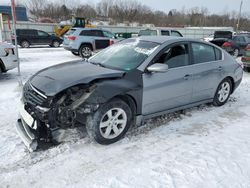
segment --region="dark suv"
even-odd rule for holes
[[[58,37],[51,35],[46,32],[40,30],[30,29],[17,29],[16,34],[17,32],[17,39],[18,45],[19,45],[24,48],[27,48],[31,46],[29,45],[48,45],[52,47],[59,47],[62,43],[63,40]]]

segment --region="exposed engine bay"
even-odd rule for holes
[[[30,151],[36,150],[39,145],[50,145],[57,142],[57,141],[53,134],[60,129],[64,129],[73,128],[83,125],[85,123],[87,114],[91,113],[92,111],[97,109],[99,105],[90,105],[84,103],[95,90],[96,86],[94,84],[90,86],[84,85],[74,86],[60,93],[52,98],[44,96],[29,83],[26,83],[23,90],[23,95],[22,100],[24,112],[19,114],[22,115],[18,121],[19,127],[23,124],[23,134],[27,134],[30,139],[26,141]]]

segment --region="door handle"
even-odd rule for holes
[[[188,74],[184,76],[184,80],[187,80],[192,76]]]
[[[218,72],[219,70],[221,72],[223,69],[220,65],[218,68]]]

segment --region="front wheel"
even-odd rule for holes
[[[229,78],[225,78],[219,85],[216,91],[214,98],[213,104],[216,106],[221,106],[225,104],[228,100],[231,94],[232,88],[233,90],[232,85],[232,83],[230,79]]]
[[[101,106],[94,114],[89,116],[87,119],[87,123],[86,128],[88,133],[90,137],[94,139],[97,143],[105,145],[111,144],[118,141],[119,140],[125,135],[129,128],[131,123],[132,123],[132,113],[130,107],[123,101],[119,99],[114,99],[109,102]]]

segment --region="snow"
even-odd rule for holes
[[[249,121],[250,113],[250,74],[246,72],[240,86],[232,96],[227,104],[222,107],[216,107],[209,105],[204,105],[181,112],[169,114],[150,120],[142,127],[131,129],[124,139],[114,144],[107,146],[102,146],[91,141],[83,131],[82,135],[76,131],[68,131],[68,137],[64,143],[45,151],[29,153],[15,131],[14,127],[18,114],[17,107],[20,95],[17,79],[17,70],[12,70],[2,76],[0,82],[0,187],[84,187],[113,187],[117,188],[134,187],[158,187],[179,188],[190,187],[195,188],[250,187],[250,125]],[[20,49],[22,77],[25,81],[37,71],[48,66],[80,58],[61,48],[33,48],[29,49]]]

